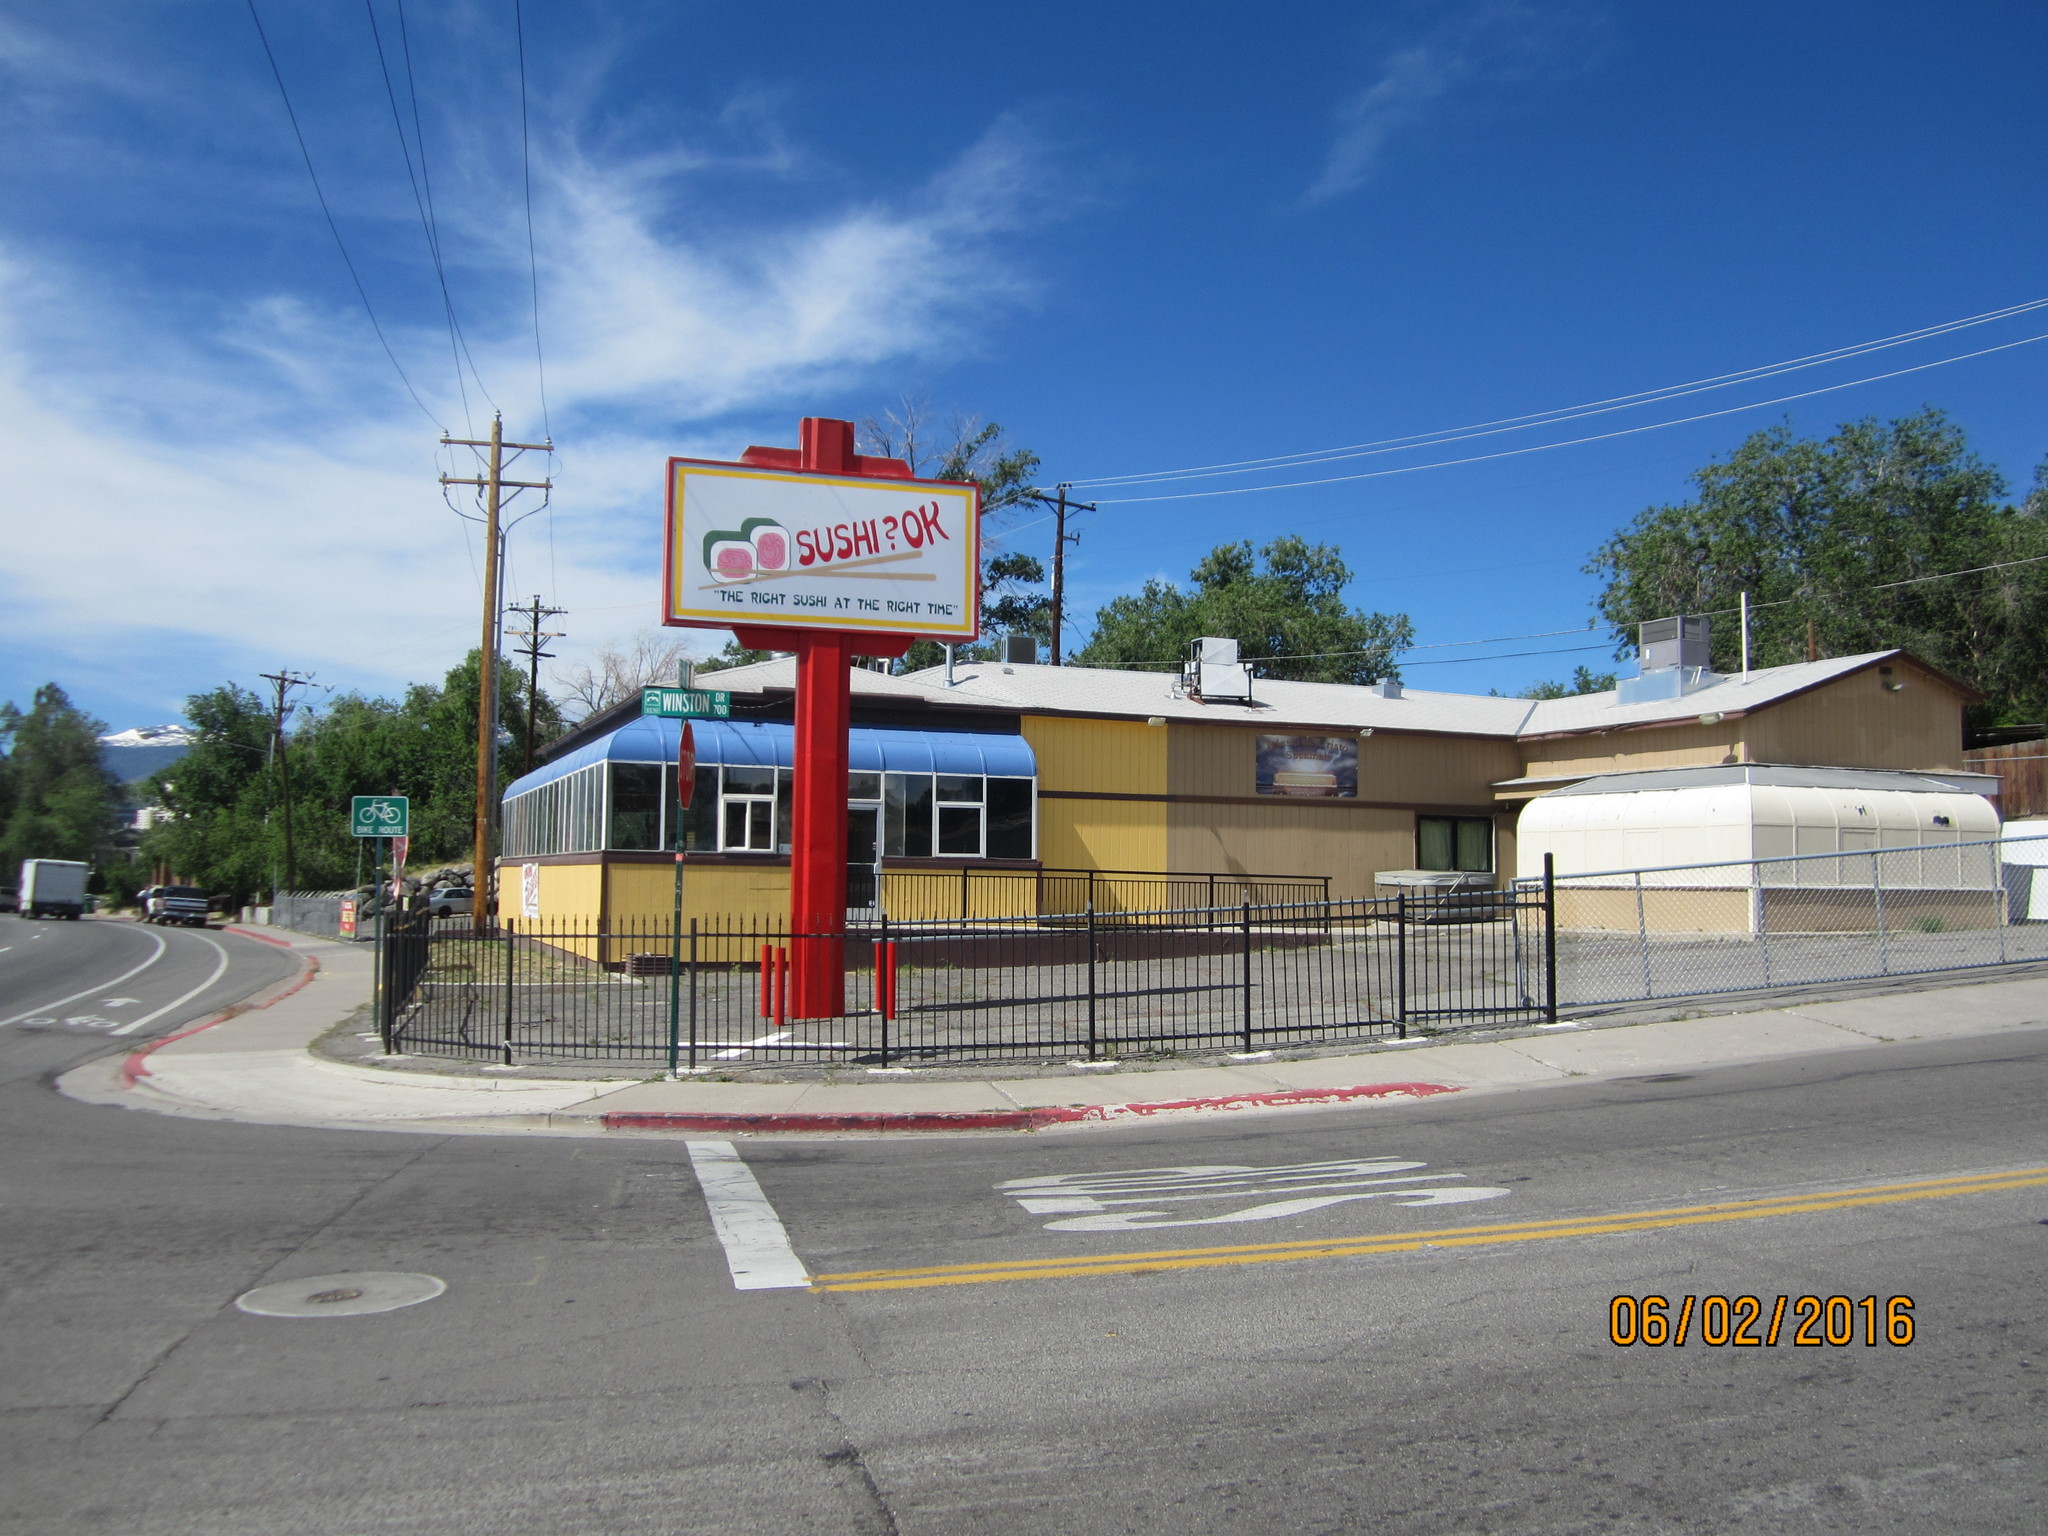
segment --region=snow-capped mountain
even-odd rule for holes
[[[102,761],[123,783],[133,783],[147,777],[181,758],[196,739],[195,734],[183,724],[136,727],[101,737]]]
[[[190,728],[181,724],[138,727],[100,737],[103,746],[122,748],[169,746],[188,747],[197,739]]]

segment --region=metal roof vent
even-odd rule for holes
[[[1038,658],[1038,642],[1035,636],[1027,633],[1007,633],[1003,641],[1003,661],[1007,664],[1017,664],[1036,665]]]
[[[1252,702],[1252,670],[1250,664],[1240,661],[1238,643],[1234,638],[1202,637],[1191,641],[1182,679],[1184,689],[1207,703],[1234,702],[1248,704]]]

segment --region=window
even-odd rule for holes
[[[1419,816],[1417,820],[1417,868],[1434,871],[1489,872],[1493,869],[1493,846],[1494,824],[1491,818]]]
[[[773,768],[728,765],[723,768],[722,821],[721,847],[726,851],[774,852],[777,846],[775,833],[778,771]]]
[[[984,780],[980,776],[938,775],[936,779],[937,801],[937,851],[940,856],[979,857],[982,853],[982,805]]]
[[[662,847],[663,782],[668,776],[662,765],[650,763],[612,763],[611,769],[610,831],[606,847],[623,850],[653,850]]]
[[[992,777],[986,780],[986,829],[985,856],[992,859],[1029,859],[1034,856],[1033,821],[1033,783],[1030,779]]]
[[[883,775],[884,837],[884,854],[895,857],[930,857],[933,850],[933,775],[887,773]]]

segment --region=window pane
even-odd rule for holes
[[[768,800],[756,800],[747,802],[749,816],[748,825],[747,846],[750,851],[767,851],[773,847],[773,802]]]
[[[783,854],[790,854],[793,832],[793,770],[779,768],[775,806],[775,828],[766,845]]]
[[[981,852],[981,808],[976,806],[942,805],[938,811],[938,853],[949,856],[979,856]]]
[[[937,799],[942,803],[962,803],[975,804],[981,802],[983,779],[979,776],[949,775],[937,775]]]
[[[853,801],[879,801],[881,794],[881,777],[880,773],[854,772],[849,774],[848,800]]]
[[[747,807],[750,802],[734,800],[725,803],[723,847],[729,850],[743,850],[746,845]]]
[[[775,787],[776,770],[770,767],[726,766],[724,770],[724,789],[727,794],[772,794]]]
[[[663,770],[658,764],[615,763],[611,765],[611,822],[607,847],[620,850],[651,850],[659,847]]]
[[[889,856],[929,857],[932,849],[932,775],[884,774],[885,850]]]
[[[986,856],[992,859],[1030,859],[1033,855],[1032,822],[1032,781],[1028,779],[990,777],[987,782]]]
[[[714,854],[719,851],[719,769],[715,763],[699,767],[690,783],[690,808],[682,814],[682,845],[694,854]],[[676,826],[676,779],[673,774],[662,774],[664,800],[668,803],[668,824]]]
[[[1493,824],[1489,818],[1462,818],[1457,823],[1456,868],[1461,871],[1490,871],[1493,866],[1492,852]]]
[[[1435,817],[1418,817],[1418,869],[1447,871],[1454,868],[1453,825],[1451,818]]]

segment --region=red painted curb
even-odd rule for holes
[[[120,1075],[123,1088],[134,1090],[140,1077],[152,1075],[144,1063],[145,1058],[163,1047],[196,1034],[248,1012],[267,1008],[302,989],[320,969],[318,960],[310,954],[302,955],[303,968],[298,978],[282,990],[259,1002],[247,1001],[229,1006],[202,1023],[154,1041],[129,1055],[121,1062]]]
[[[1304,1089],[1144,1103],[1055,1106],[985,1111],[878,1111],[741,1113],[737,1112],[613,1112],[600,1117],[605,1129],[717,1132],[789,1132],[1010,1130],[1029,1132],[1054,1125],[1148,1117],[1162,1114],[1326,1105],[1389,1097],[1424,1097],[1460,1091],[1451,1085],[1407,1082],[1328,1089]]]
[[[247,928],[235,925],[223,925],[223,931],[230,932],[285,948],[292,948],[291,942]]]

